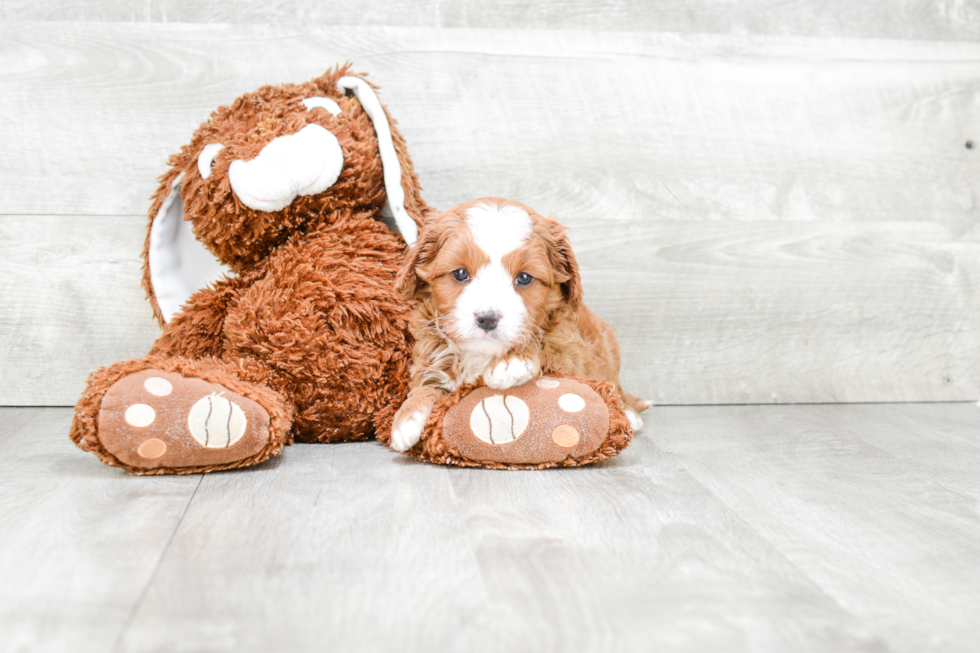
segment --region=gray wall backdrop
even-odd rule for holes
[[[372,76],[406,136],[430,204],[441,208],[486,194],[516,198],[567,223],[582,266],[588,303],[617,328],[623,350],[626,389],[664,404],[972,400],[980,396],[980,2],[847,0],[639,2],[402,2],[244,1],[203,4],[189,0],[44,2],[5,0],[0,17],[0,405],[71,405],[83,387],[86,374],[104,364],[144,354],[158,333],[139,285],[139,258],[150,197],[166,162],[213,109],[262,84],[306,80],[347,59]]]

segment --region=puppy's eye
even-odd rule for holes
[[[452,272],[452,275],[454,279],[460,282],[464,282],[469,280],[470,276],[466,269],[459,269]]]
[[[530,285],[533,280],[533,277],[525,272],[520,272],[517,276],[515,280],[516,285],[523,287]]]

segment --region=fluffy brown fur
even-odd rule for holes
[[[243,382],[235,363],[211,358],[196,360],[151,355],[140,359],[119,362],[91,374],[86,388],[77,405],[69,437],[80,447],[97,455],[106,465],[122,467],[137,475],[190,474],[254,465],[280,453],[284,446],[293,442],[289,432],[293,417],[290,403],[275,392],[259,384]],[[256,401],[269,413],[271,425],[269,443],[259,453],[231,464],[167,468],[138,469],[123,463],[105,448],[100,440],[98,423],[102,399],[112,385],[126,376],[145,369],[155,369],[167,372],[174,372],[216,383]]]
[[[448,393],[454,392],[462,385],[470,385],[501,363],[520,360],[529,371],[530,377],[555,373],[609,382],[628,408],[638,413],[649,407],[648,402],[624,393],[619,381],[620,352],[612,327],[596,316],[583,302],[578,266],[563,227],[557,221],[542,216],[523,204],[498,198],[485,198],[461,204],[428,221],[398,275],[397,288],[403,299],[418,302],[410,327],[415,341],[411,371],[411,394],[392,420],[395,431],[415,415],[424,415]],[[488,356],[475,356],[462,336],[454,309],[467,283],[454,279],[452,272],[462,269],[473,274],[490,261],[467,223],[467,211],[480,206],[517,207],[531,217],[531,231],[526,241],[500,259],[513,280],[523,271],[534,277],[531,285],[516,289],[527,313],[522,332],[502,350]]]
[[[150,211],[152,223],[178,174],[185,174],[181,187],[185,217],[192,221],[196,237],[236,274],[196,293],[166,325],[155,297],[147,264],[142,281],[164,330],[148,356],[95,371],[76,408],[71,437],[81,448],[94,452],[107,464],[125,466],[135,473],[188,473],[253,464],[274,454],[293,439],[318,442],[367,438],[373,432],[372,415],[387,405],[401,402],[406,396],[412,340],[408,329],[411,304],[394,293],[394,281],[406,248],[403,240],[379,220],[386,197],[375,127],[356,99],[336,91],[337,79],[353,73],[344,65],[306,84],[263,87],[214,112],[170,163]],[[112,384],[126,374],[150,368],[178,372],[218,383],[256,401],[271,414],[270,445],[258,456],[220,467],[141,470],[123,465],[100,445],[98,413],[101,399]],[[299,197],[280,212],[254,211],[240,202],[227,179],[231,160],[252,158],[275,137],[295,133],[312,122],[334,133],[343,149],[344,165],[336,184],[319,194]],[[407,211],[419,224],[428,211],[402,137],[390,120],[394,144],[400,160]],[[197,157],[207,143],[224,143],[206,180],[197,171]],[[334,99],[343,110],[337,117],[323,110],[308,111],[301,101],[314,95]],[[148,260],[149,236],[143,255]]]
[[[364,74],[351,72],[349,63],[306,83],[262,87],[235,100],[231,105],[218,108],[196,131],[190,143],[169,159],[169,170],[162,176],[150,210],[151,221],[169,193],[173,181],[184,172],[181,194],[196,237],[236,273],[257,269],[274,248],[316,228],[348,220],[376,220],[386,198],[375,128],[356,98],[339,93],[335,85],[344,75],[365,78]],[[245,207],[234,193],[228,180],[228,168],[233,159],[251,160],[274,138],[295,133],[309,124],[318,124],[335,135],[344,151],[344,168],[337,182],[322,194],[298,197],[282,211],[262,212]],[[402,165],[402,185],[406,195],[406,210],[419,222],[431,210],[420,196],[421,187],[396,121],[388,114],[394,144]],[[215,159],[210,179],[203,179],[197,169],[196,161],[204,145],[221,142],[225,147]],[[149,229],[143,251],[143,285],[162,327],[165,323],[154,295],[148,265]],[[325,111],[308,111],[301,101],[314,96],[328,97],[338,103],[343,111],[336,117]]]

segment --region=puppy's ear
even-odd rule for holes
[[[418,297],[423,294],[427,286],[425,275],[420,273],[420,269],[431,262],[435,258],[438,248],[440,231],[437,227],[437,220],[432,219],[425,222],[416,242],[407,253],[405,261],[396,278],[395,285],[396,294],[403,300],[407,301]]]
[[[555,273],[556,281],[561,283],[566,300],[572,307],[576,308],[582,304],[582,285],[578,265],[563,226],[553,219],[547,219],[548,231],[548,254],[551,265]]]

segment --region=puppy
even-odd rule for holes
[[[639,415],[650,403],[623,393],[619,380],[620,355],[613,329],[584,305],[578,267],[562,225],[552,219],[544,217],[518,202],[486,197],[457,206],[425,223],[396,280],[396,290],[403,299],[419,301],[410,328],[415,339],[409,396],[394,416],[391,447],[405,452],[418,442],[432,408],[445,394],[482,377],[486,385],[499,391],[522,384],[551,371],[612,382],[627,406],[626,411],[635,431],[643,425]]]

